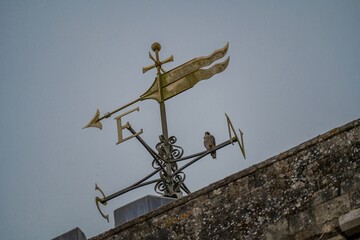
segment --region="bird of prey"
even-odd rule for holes
[[[209,133],[210,132],[205,132],[204,139],[204,145],[207,150],[210,150],[216,146],[215,140],[214,136]],[[213,159],[216,159],[216,151],[213,151],[210,153]]]

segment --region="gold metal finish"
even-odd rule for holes
[[[99,123],[99,118],[100,112],[98,108],[94,116],[83,128],[83,129],[85,128],[92,127],[96,127],[100,129],[102,129],[102,125],[100,121]]]
[[[235,130],[230,120],[230,119],[226,113],[225,114],[225,115],[227,119],[228,129],[229,133],[229,137],[232,143],[236,140],[238,143],[241,151],[243,155],[244,159],[246,159],[245,152],[245,150],[243,138],[243,132],[239,129],[240,134],[241,138],[241,142],[237,135]],[[235,136],[233,137],[232,138],[231,129]]]
[[[97,197],[95,198],[95,202],[98,210],[103,218],[107,220],[108,224],[109,222],[109,215],[105,215],[101,210],[99,206],[99,201],[102,205],[106,206],[107,204],[106,200],[104,203],[103,199],[105,199],[105,195],[103,191],[99,188],[97,184],[95,184],[95,190],[101,191],[100,192],[103,196],[103,198]]]
[[[93,127],[97,127],[100,129],[102,129],[102,123],[101,125],[100,121],[106,118],[108,118],[113,114],[128,107],[141,100],[143,99],[139,98],[135,100],[115,110],[111,112],[109,112],[105,114],[101,117],[99,119],[100,112],[97,108],[97,110],[94,116],[89,122],[88,124],[83,127],[84,130],[84,128]]]
[[[159,102],[163,100],[164,101],[178,94],[191,88],[201,80],[208,79],[214,75],[221,72],[225,70],[228,65],[230,59],[229,57],[224,61],[213,66],[207,69],[202,69],[200,68],[208,66],[215,61],[225,56],[229,46],[228,42],[224,47],[215,51],[211,55],[207,56],[196,58],[173,69],[165,73],[160,76],[163,96],[161,99],[159,88],[158,78],[157,77],[151,86],[144,94],[140,96],[141,100],[148,99],[153,99]],[[154,68],[156,64],[148,67]],[[160,62],[158,61],[154,60],[156,62]]]
[[[160,43],[156,42],[154,42],[151,47],[151,49],[155,52],[156,56],[156,58],[153,57],[149,51],[149,58],[153,60],[154,62],[154,64],[146,67],[143,67],[143,73],[144,73],[156,67],[157,68],[163,72],[165,72],[161,67],[161,65],[166,63],[171,62],[174,60],[173,55],[172,55],[164,60],[163,61],[159,61],[158,53],[161,49],[161,47]]]
[[[160,142],[156,146],[156,150],[154,150],[139,136],[143,133],[143,129],[137,132],[132,127],[128,121],[123,125],[123,117],[135,111],[140,111],[139,107],[130,110],[115,117],[117,128],[118,139],[117,144],[119,144],[135,137],[145,148],[150,154],[153,159],[152,164],[154,171],[133,184],[108,196],[95,184],[95,190],[100,192],[102,196],[95,197],[96,206],[102,217],[109,222],[109,215],[104,214],[100,208],[99,202],[105,206],[110,200],[135,189],[151,184],[155,184],[154,191],[168,197],[179,198],[183,195],[182,190],[188,194],[191,192],[184,183],[185,177],[183,170],[214,151],[238,142],[242,154],[245,159],[245,151],[243,139],[243,133],[239,128],[240,134],[239,138],[227,114],[225,112],[230,139],[215,146],[210,150],[203,151],[198,153],[183,157],[184,150],[175,144],[177,140],[175,136],[169,136],[166,115],[165,101],[195,86],[199,81],[208,79],[226,69],[230,61],[230,57],[217,63],[213,64],[216,61],[221,59],[227,54],[229,43],[207,56],[195,58],[167,72],[162,69],[162,65],[174,60],[172,55],[160,62],[159,53],[161,46],[158,42],[154,42],[151,47],[154,55],[149,52],[149,58],[154,62],[153,64],[142,68],[143,74],[156,67],[156,77],[149,89],[138,98],[119,108],[107,113],[100,117],[100,112],[98,108],[93,118],[82,128],[95,127],[102,129],[102,124],[100,121],[140,101],[148,99],[156,100],[159,104],[161,121],[162,133],[159,137]],[[191,161],[178,168],[177,162],[191,159]],[[124,129],[130,130],[130,134],[124,137],[123,132]],[[159,178],[151,180],[149,179],[159,172]]]
[[[171,62],[174,60],[173,55],[172,55],[164,60],[160,62],[157,62],[151,54],[152,53],[149,53],[149,57],[155,62],[155,64],[148,66],[142,68],[143,73],[145,73],[150,70],[159,65],[161,65],[166,63]],[[163,72],[165,71],[163,70],[162,70]]]
[[[161,45],[157,42],[152,44],[152,49],[155,53],[155,59],[149,52],[149,57],[154,61],[154,65],[146,67],[142,71],[145,72],[155,67],[156,67],[157,71],[157,76],[153,84],[157,85],[156,86],[156,94],[160,109],[161,120],[162,132],[162,137],[163,141],[162,145],[163,149],[161,156],[165,162],[165,171],[163,172],[165,179],[164,178],[165,190],[165,196],[175,197],[173,196],[180,197],[182,194],[180,188],[175,187],[174,179],[171,177],[175,169],[177,169],[177,163],[171,163],[171,147],[169,143],[169,137],[168,133],[166,113],[163,84],[161,80],[162,74],[161,76],[162,67],[161,69],[162,64],[166,63],[173,60],[172,56],[162,61],[159,60],[159,50],[161,49]],[[142,100],[147,98],[141,96]]]
[[[136,108],[131,110],[118,116],[114,118],[117,122],[118,141],[116,144],[119,144],[130,139],[139,135],[143,133],[143,129],[140,130],[140,132],[138,132],[125,138],[123,138],[122,130],[126,128],[129,128],[130,126],[129,122],[128,122],[124,125],[122,125],[121,117],[122,117],[130,113],[135,111],[139,111],[139,107]]]
[[[155,58],[149,52],[149,56],[154,62],[154,64],[143,68],[143,73],[144,73],[156,67],[157,69],[157,76],[149,89],[137,99],[111,112],[106,113],[101,117],[99,117],[100,113],[98,109],[96,114],[84,128],[95,127],[102,129],[102,125],[100,121],[105,118],[109,118],[113,114],[122,110],[139,101],[150,99],[158,101],[159,103],[167,100],[192,87],[200,81],[203,80],[208,79],[214,75],[223,71],[227,68],[230,59],[229,57],[224,61],[213,66],[207,69],[202,69],[200,68],[208,66],[226,55],[229,46],[229,42],[222,48],[214,51],[214,52],[207,56],[195,58],[167,72],[162,69],[162,64],[168,63],[173,61],[173,56],[171,56],[162,61],[159,60],[158,52],[159,52],[162,46],[158,43],[152,43],[152,49],[155,53]],[[162,105],[160,108],[164,108]]]

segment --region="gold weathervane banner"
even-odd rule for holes
[[[207,69],[200,69],[207,66],[208,66],[217,60],[225,56],[228,50],[229,44],[227,43],[223,48],[216,50],[211,54],[207,56],[196,58],[185,63],[161,75],[161,84],[163,93],[164,101],[173,97],[180,93],[189,89],[202,80],[208,79],[214,75],[221,72],[225,70],[228,65],[230,58],[229,56],[225,61],[214,65]],[[156,78],[151,87],[142,95],[140,97],[141,100],[149,99],[153,99],[160,102],[160,93],[158,89],[157,78]]]
[[[137,99],[111,112],[109,112],[100,117],[100,112],[98,109],[94,116],[83,128],[94,127],[102,129],[102,125],[100,121],[105,118],[109,118],[113,114],[139,101],[150,99],[156,100],[159,103],[169,99],[191,88],[199,82],[199,81],[211,78],[214,75],[223,71],[227,68],[230,58],[229,56],[225,61],[216,64],[206,69],[201,68],[206,67],[225,56],[229,46],[228,42],[223,48],[216,50],[208,56],[206,56],[195,58],[173,69],[160,75],[160,77],[156,77],[153,83],[149,89]],[[143,72],[150,70],[154,65],[149,67],[143,68]],[[172,56],[162,62],[165,63],[173,60]],[[158,85],[158,78],[161,81]],[[162,87],[159,90],[159,84]]]

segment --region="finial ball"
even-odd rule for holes
[[[155,52],[156,51],[160,51],[161,47],[160,43],[156,42],[155,42],[151,45],[151,49]]]

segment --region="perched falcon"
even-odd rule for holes
[[[214,136],[209,133],[210,132],[205,132],[204,139],[204,145],[207,150],[209,150],[215,147],[216,145]],[[210,153],[213,159],[216,159],[216,151],[214,151]]]

